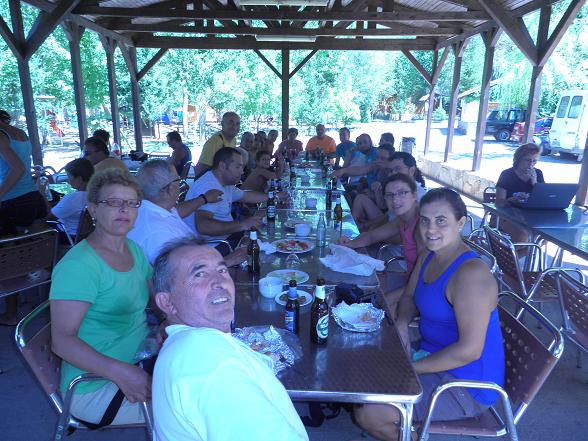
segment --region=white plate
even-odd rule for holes
[[[284,279],[284,284],[288,284],[290,280],[295,279],[298,285],[302,284],[309,280],[309,275],[302,271],[294,269],[281,269],[272,271],[265,276],[268,277],[278,277]]]
[[[297,292],[300,304],[300,307],[306,306],[313,301],[313,296],[306,292],[301,290],[297,290]],[[284,291],[275,297],[275,301],[282,306],[286,305],[288,295],[288,291]]]
[[[298,254],[305,253],[311,251],[315,248],[315,244],[313,241],[302,239],[282,239],[271,242],[276,248],[278,252],[290,254]],[[303,243],[308,247],[303,250],[289,250],[281,249],[279,245],[283,243],[287,243],[288,242],[294,242]]]
[[[381,321],[384,317],[384,311],[375,307],[368,303],[364,303],[348,305],[344,302],[342,302],[332,309],[332,314],[338,325],[347,330],[357,332],[371,332],[379,329]]]

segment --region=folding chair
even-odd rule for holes
[[[556,281],[556,276],[560,270],[578,275],[578,279],[583,282],[584,277],[581,271],[577,269],[567,269],[556,267],[544,269],[544,261],[541,247],[535,243],[512,243],[505,235],[485,224],[484,228],[492,254],[495,256],[497,264],[500,270],[499,275],[499,280],[504,289],[512,290],[526,301],[541,302],[558,300],[558,289]],[[535,260],[538,271],[524,271],[520,267],[516,251],[517,246],[526,246],[535,249]]]
[[[15,337],[16,344],[27,364],[45,392],[59,416],[54,435],[54,441],[62,441],[67,431],[86,427],[70,414],[70,404],[76,386],[82,382],[100,380],[104,378],[91,374],[82,374],[73,379],[69,385],[65,400],[64,401],[59,390],[60,378],[61,359],[51,351],[51,325],[49,315],[49,301],[45,301],[20,321],[16,328]],[[146,424],[108,426],[104,428],[116,428],[145,427],[148,441],[152,439],[152,422],[146,403],[142,403],[142,409]]]
[[[511,441],[518,441],[516,426],[557,363],[563,352],[564,344],[562,333],[536,309],[512,292],[505,292],[500,294],[500,303],[498,307],[505,351],[505,377],[504,388],[492,382],[452,380],[439,385],[430,398],[428,408],[419,431],[419,441],[426,441],[430,433],[450,435],[481,436],[491,436],[498,437],[508,434]],[[502,415],[494,405],[478,417],[449,421],[431,422],[440,393],[452,387],[460,387],[489,389],[497,392],[502,406]],[[541,327],[526,326],[509,311],[504,303],[507,298],[514,302],[517,308],[521,308],[526,312],[525,318],[532,317]],[[531,328],[545,330],[540,336],[531,332]]]
[[[574,279],[564,272],[558,272],[558,280],[560,291],[560,303],[563,322],[561,330],[566,339],[572,343],[577,347],[577,367],[581,368],[581,351],[588,353],[588,286]]]

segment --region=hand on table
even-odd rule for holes
[[[349,246],[349,245],[352,240],[348,236],[344,235],[342,235],[337,242],[338,245]]]
[[[121,363],[121,366],[117,373],[117,377],[114,381],[125,395],[129,402],[134,403],[144,401],[149,401],[151,398],[151,376],[139,367],[131,364]]]
[[[225,262],[228,267],[235,266],[241,264],[247,257],[247,247],[244,246],[237,249],[232,253],[228,254],[225,258]]]
[[[243,229],[244,230],[248,230],[253,227],[256,228],[260,226],[261,224],[262,216],[256,215],[241,221],[241,225]]]
[[[211,189],[204,193],[204,197],[205,196],[208,203],[214,203],[219,202],[222,198],[223,192],[217,189]]]

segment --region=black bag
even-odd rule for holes
[[[336,303],[343,301],[348,304],[359,303],[372,303],[373,293],[366,293],[360,288],[356,284],[341,283],[335,287]]]

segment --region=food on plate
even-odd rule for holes
[[[364,311],[360,316],[360,321],[366,323],[368,323],[372,321],[372,315],[370,311]]]
[[[308,243],[303,241],[292,239],[287,240],[283,240],[276,243],[276,246],[279,251],[294,252],[307,251],[310,247]]]

